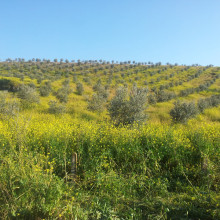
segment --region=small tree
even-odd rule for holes
[[[27,85],[23,84],[22,84],[19,89],[18,93],[18,97],[24,101],[29,104],[37,103],[41,102],[40,101],[39,95],[35,89]]]
[[[203,111],[210,106],[210,103],[208,99],[199,99],[198,103],[197,104],[198,109],[201,113],[205,112]]]
[[[83,84],[79,82],[76,84],[76,90],[78,95],[82,95],[84,91]]]
[[[9,98],[10,101],[7,101],[8,95],[8,93],[4,91],[5,92],[1,91],[0,92],[0,116],[4,116],[2,117],[9,116],[7,117],[16,116],[14,115],[18,114],[19,110],[19,102],[17,100]]]
[[[183,123],[187,122],[187,120],[195,116],[198,112],[198,110],[194,102],[186,102],[180,103],[182,102],[178,101],[174,103],[174,107],[170,112],[171,117],[174,122],[179,122]]]
[[[88,102],[88,109],[92,111],[102,112],[104,109],[104,105],[106,101],[103,97],[102,95],[95,93],[95,95],[94,93],[92,97]]]
[[[55,101],[50,101],[49,104],[49,110],[48,108],[49,113],[54,114],[60,114],[65,113],[66,109],[66,107],[64,105],[60,104]]]
[[[128,92],[127,88],[123,87],[121,87],[117,89],[115,97],[112,99],[108,107],[108,110],[111,118],[115,123],[117,125],[121,124],[125,125],[128,124],[132,124],[136,121],[139,122],[143,122],[146,118],[147,116],[144,111],[146,107],[147,99],[147,89],[139,88],[135,87],[134,85],[130,93],[128,98]]]
[[[58,89],[56,93],[55,93],[58,100],[61,102],[67,103],[69,95],[72,91],[69,85],[70,81],[71,80],[67,79],[63,81],[62,86],[62,87]]]
[[[45,84],[40,87],[40,95],[45,97],[48,96],[50,95],[48,94],[50,94],[52,90],[51,83],[48,81],[46,81]]]
[[[61,102],[67,103],[68,99],[68,94],[69,96],[68,89],[63,87],[59,89],[58,90],[56,93],[56,98]]]

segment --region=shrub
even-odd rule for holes
[[[78,80],[77,76],[75,74],[73,77],[73,81],[75,84]]]
[[[198,110],[194,102],[186,102],[180,103],[182,102],[178,101],[174,103],[174,107],[170,112],[171,117],[174,122],[179,122],[183,123],[187,122],[187,120],[191,118],[197,114],[198,112]]]
[[[157,103],[157,99],[155,93],[150,93],[148,96],[148,102],[151,104],[156,104]]]
[[[76,90],[78,95],[82,95],[84,91],[83,84],[79,82],[76,84]]]
[[[61,102],[67,103],[68,99],[68,94],[69,96],[68,89],[63,87],[59,89],[58,90],[56,93],[56,98]]]
[[[40,101],[39,95],[34,88],[31,87],[27,85],[23,84],[22,84],[19,89],[18,93],[18,97],[26,102],[31,104],[34,103],[39,103]]]
[[[208,99],[200,99],[197,104],[198,110],[202,113],[203,113],[205,109],[209,107],[210,103]]]
[[[84,76],[83,81],[90,85],[91,84],[91,80],[90,77],[85,77]]]
[[[63,87],[69,87],[70,81],[70,79],[65,79],[62,83]]]
[[[1,79],[0,80],[0,90],[6,90],[11,92],[15,92],[19,90],[19,85],[16,83],[8,79],[3,79],[5,78]]]
[[[220,95],[213,95],[209,98],[209,102],[210,106],[215,107],[217,107],[220,103]]]
[[[67,79],[63,81],[65,82],[61,83],[64,85],[60,88],[59,88],[55,94],[58,100],[61,102],[67,103],[69,94],[73,91],[71,90],[69,85],[70,81],[71,80]]]
[[[44,97],[49,96],[49,94],[50,94],[52,89],[51,84],[48,80],[46,83],[45,81],[45,84],[40,87],[40,95]]]
[[[36,85],[32,82],[27,85],[30,86],[32,88],[36,89]]]
[[[0,92],[0,114],[3,116],[12,116],[16,115],[19,111],[19,102],[15,100],[13,100],[7,101],[7,94],[8,96],[7,92]]]
[[[138,122],[142,122],[146,119],[146,115],[144,112],[146,106],[147,98],[147,89],[138,88],[134,86],[130,92],[129,97],[128,99],[128,91],[125,87],[121,87],[117,89],[115,97],[112,99],[108,107],[108,110],[111,118],[115,123],[117,125],[121,124],[125,125],[128,124],[132,124],[136,121]]]
[[[170,100],[176,97],[176,94],[174,92],[170,92],[162,90],[159,90],[156,94],[157,98],[157,102],[165,102]]]
[[[92,111],[102,112],[104,109],[105,100],[102,95],[95,93],[95,95],[94,93],[92,97],[88,102],[88,109]]]
[[[93,90],[96,91],[101,90],[99,89],[103,86],[102,85],[100,78],[94,86],[93,85]]]
[[[62,104],[60,104],[55,101],[50,101],[49,104],[49,110],[48,108],[49,113],[54,114],[60,114],[65,113],[66,109],[66,107]]]

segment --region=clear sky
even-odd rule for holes
[[[196,63],[203,65],[212,64],[216,66],[220,66],[220,0],[58,0],[0,0],[0,59],[3,60],[9,57],[13,59],[18,57],[27,59],[36,58],[44,58],[48,59],[61,58],[72,60],[82,59],[81,60],[97,59],[121,61],[134,60],[138,62],[144,62],[149,61],[167,63],[166,62],[190,65]]]

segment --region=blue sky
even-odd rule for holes
[[[36,58],[43,58],[50,59],[59,58],[70,59],[93,60],[97,59],[121,61],[134,60],[138,62],[143,62],[147,61],[167,63],[166,62],[190,65],[196,63],[203,65],[213,64],[220,67],[220,0],[214,0],[101,0],[40,0],[36,1],[26,0],[8,0],[6,1],[0,0],[0,59],[3,60],[9,57],[13,59],[18,57],[27,59]]]

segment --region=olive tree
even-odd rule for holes
[[[148,90],[144,88],[139,88],[135,86],[133,86],[133,87],[130,92],[131,93],[128,93],[128,89],[124,87],[119,87],[116,92],[116,94],[111,101],[108,107],[108,110],[111,118],[115,123],[117,125],[123,124],[122,125],[132,124],[135,122],[143,122],[147,117],[147,116],[144,111],[145,111],[147,102],[147,96]]]
[[[193,117],[198,113],[198,109],[194,102],[182,102],[182,104],[179,100],[174,103],[174,107],[175,108],[171,109],[170,114],[174,122],[179,122],[183,123],[187,122],[187,120]]]
[[[18,93],[18,97],[25,102],[29,104],[37,103],[41,102],[40,101],[39,95],[35,89],[36,88],[33,88],[28,85],[22,84],[19,89]]]

